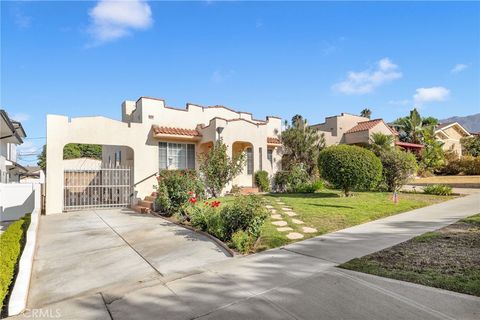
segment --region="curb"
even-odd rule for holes
[[[222,241],[215,237],[210,234],[200,230],[198,230],[190,226],[184,225],[180,223],[172,221],[164,217],[157,213],[152,212],[151,214],[162,219],[171,223],[189,230],[199,234],[205,236],[214,242],[230,255],[230,257],[234,257],[236,256],[235,252],[231,249],[224,243]]]

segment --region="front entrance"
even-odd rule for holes
[[[133,193],[132,180],[132,167],[113,167],[115,168],[86,169],[64,170],[64,196],[63,211],[71,211],[87,209],[130,207]]]

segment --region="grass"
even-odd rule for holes
[[[399,204],[392,203],[392,193],[376,192],[356,192],[353,197],[343,197],[341,192],[336,190],[326,190],[322,192],[311,194],[270,194],[263,197],[281,213],[281,208],[273,199],[281,199],[287,207],[291,207],[298,215],[294,218],[304,221],[304,225],[295,225],[287,215],[284,220],[297,232],[301,232],[301,226],[307,226],[316,228],[318,233],[306,234],[304,239],[339,230],[392,215],[452,199],[452,196],[439,196],[409,193],[399,193]],[[293,241],[286,238],[286,234],[277,231],[275,227],[268,220],[263,228],[258,248],[260,250],[272,248],[287,244]]]
[[[26,232],[30,223],[30,214],[29,214],[10,225],[0,236],[0,312],[3,312],[4,301],[6,297],[8,297],[15,274],[17,270],[17,265],[24,245]]]
[[[429,232],[400,244],[364,257],[352,260],[340,266],[343,268],[395,279],[412,282],[420,284],[468,294],[480,296],[480,213],[433,232]]]

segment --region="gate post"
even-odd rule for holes
[[[63,153],[65,129],[68,122],[68,118],[63,116],[51,115],[47,115],[47,130],[46,153],[46,161],[47,165],[46,170],[46,214],[61,213],[63,209]]]

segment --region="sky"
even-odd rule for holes
[[[122,101],[147,96],[166,99],[166,105],[182,108],[189,102],[205,106],[222,105],[238,110],[252,112],[257,119],[272,114],[287,119],[298,113],[304,116],[311,124],[323,122],[325,117],[345,112],[358,114],[365,106],[372,111],[372,117],[390,121],[407,114],[415,105],[422,115],[443,118],[480,113],[480,2],[269,2],[216,1],[176,2],[131,0],[127,1],[1,1],[1,59],[0,106],[13,118],[22,122],[29,138],[19,148],[22,164],[36,164],[36,156],[45,142],[46,114],[59,114],[73,117],[100,115],[120,120]]]

